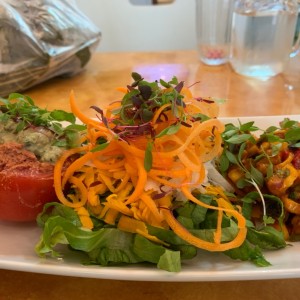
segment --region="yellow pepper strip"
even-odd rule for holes
[[[122,215],[118,223],[118,227],[120,230],[132,233],[137,233],[154,242],[164,245],[168,246],[168,244],[162,241],[155,236],[149,234],[148,231],[146,224],[144,222]]]
[[[216,197],[217,198],[218,206],[224,208],[228,210],[228,211],[235,210],[234,206],[232,204],[225,194],[222,188],[220,187],[210,185],[206,187],[206,192],[208,195],[212,195]],[[230,217],[234,216],[228,212],[225,214],[228,215]]]
[[[296,202],[291,199],[286,195],[281,198],[283,202],[285,208],[288,212],[293,213],[299,215],[300,215],[300,204]]]
[[[65,196],[63,191],[64,187],[62,183],[62,179],[63,167],[66,160],[73,155],[81,152],[88,149],[88,146],[83,146],[85,147],[81,147],[65,151],[63,154],[56,163],[54,169],[54,186],[56,194],[59,200],[65,205],[71,207],[78,207],[83,206],[85,202],[81,199],[79,203],[74,203],[68,200]]]
[[[280,197],[281,196],[285,194],[288,188],[292,186],[295,181],[298,177],[298,172],[293,166],[290,162],[289,164],[286,164],[283,168],[279,168],[275,165],[274,171],[274,175],[270,177],[267,181],[267,186],[270,192],[275,195]],[[279,173],[280,175],[277,174]]]
[[[163,216],[160,214],[158,209],[155,203],[151,197],[146,193],[144,192],[140,197],[140,198],[148,208],[151,212],[156,220],[160,223],[163,221]]]
[[[91,152],[87,152],[86,154],[77,159],[68,167],[63,176],[62,182],[62,186],[65,186],[66,183],[71,176],[73,176],[74,173],[80,169],[91,159],[92,155],[92,153]]]
[[[78,207],[80,208],[75,208],[75,210],[77,213],[79,217],[83,227],[90,229],[92,229],[94,226],[89,214],[89,213],[85,207]]]
[[[130,177],[130,176],[127,172],[126,175],[122,179],[119,185],[117,187],[116,185],[115,192],[117,193],[125,188],[125,186],[129,183]]]
[[[125,170],[120,170],[116,171],[112,171],[112,177],[116,179],[123,179],[126,175],[126,174]]]
[[[92,186],[88,188],[88,201],[91,206],[96,206],[100,205],[99,195],[104,194],[107,190],[107,186],[102,183],[100,183],[95,186]]]
[[[93,168],[88,168],[85,166],[84,165],[81,169],[85,171],[79,176],[80,179],[81,175],[83,177],[82,179],[85,185],[88,187],[94,183],[95,181],[95,169]]]
[[[106,199],[105,206],[105,211],[104,209],[102,214],[101,212],[101,217],[105,216],[104,221],[109,222],[109,224],[114,224],[117,216],[120,213],[131,216],[133,215],[133,212],[128,208],[124,202],[127,198],[129,194],[132,189],[132,185],[131,183],[127,183],[127,184],[123,190],[122,190],[117,194],[113,194],[109,195]]]
[[[118,216],[121,213],[117,210],[112,208],[110,208],[105,215],[104,220],[107,224],[114,225],[115,225],[116,220]]]
[[[106,185],[109,190],[113,193],[115,193],[115,188],[112,181],[111,177],[108,176],[101,171],[99,171],[98,174],[98,179]]]
[[[140,158],[134,157],[134,161],[136,162],[138,176],[138,180],[136,184],[135,188],[133,192],[129,197],[126,202],[126,204],[129,204],[134,202],[139,199],[140,195],[143,193],[147,180],[147,173],[144,167],[143,163]]]
[[[114,209],[126,215],[131,216],[133,215],[132,211],[124,204],[126,203],[124,203],[118,199],[118,195],[114,194],[112,194],[108,196],[106,200],[108,201],[105,203],[105,207],[110,207],[108,208]]]

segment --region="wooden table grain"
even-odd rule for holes
[[[220,116],[245,116],[282,115],[300,112],[300,56],[291,60],[285,72],[268,80],[259,80],[245,77],[234,73],[228,64],[214,67],[206,66],[198,61],[196,51],[177,51],[172,52],[146,53],[142,52],[134,53],[97,53],[92,59],[84,72],[74,78],[56,78],[27,91],[27,94],[34,98],[39,105],[54,108],[58,107],[69,110],[68,98],[70,90],[74,90],[79,105],[83,112],[91,116],[96,114],[89,107],[94,104],[104,108],[109,103],[115,100],[119,100],[122,95],[115,88],[131,83],[131,72],[137,72],[141,74],[148,80],[156,80],[162,78],[166,80],[171,79],[174,75],[180,80],[185,81],[186,86],[190,86],[195,96],[210,96],[227,100],[224,104],[220,106]]]
[[[108,103],[119,100],[121,96],[116,87],[125,86],[132,81],[130,76],[133,71],[141,74],[148,80],[155,80],[160,79],[169,80],[174,76],[184,81],[186,85],[190,86],[195,96],[209,96],[226,100],[220,107],[220,116],[256,116],[300,114],[300,58],[296,57],[291,60],[284,73],[268,80],[260,80],[248,78],[235,74],[229,65],[225,65],[213,67],[206,66],[199,62],[196,51],[177,51],[173,52],[145,53],[96,53],[87,66],[85,71],[73,78],[58,78],[50,80],[26,91],[27,95],[31,96],[39,106],[44,107],[70,110],[68,100],[71,89],[75,92],[78,105],[83,112],[90,116],[95,116],[95,112],[89,106],[96,105],[105,108]],[[262,299],[266,300],[287,299],[299,299],[300,291],[300,279],[264,280],[260,281],[188,282],[183,283],[161,282],[144,282],[108,280],[59,276],[4,270],[0,270],[0,300],[11,299],[15,300],[58,299],[122,299],[139,300],[157,299],[161,300],[178,299],[184,300],[191,299]]]

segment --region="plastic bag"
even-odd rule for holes
[[[72,76],[81,71],[90,59],[92,53],[97,47],[101,37],[101,32],[71,1],[63,0],[27,0],[23,1],[17,0],[0,0],[0,96],[4,97],[13,92],[20,92],[46,80],[58,76]]]

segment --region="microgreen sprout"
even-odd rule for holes
[[[274,219],[268,215],[268,204],[265,198],[271,198],[262,192],[266,189],[265,182],[270,181],[272,176],[284,178],[289,176],[289,169],[274,168],[273,161],[278,156],[282,159],[284,159],[286,144],[290,149],[300,147],[300,129],[299,122],[285,118],[278,126],[272,126],[263,131],[254,126],[254,122],[249,122],[242,125],[240,121],[238,126],[231,124],[227,124],[223,136],[223,140],[224,150],[219,160],[219,168],[224,176],[232,165],[236,165],[243,175],[235,183],[238,188],[243,189],[247,187],[253,186],[256,191],[256,195],[261,199],[264,225],[274,223]],[[260,130],[261,134],[258,138],[254,138],[253,132]],[[251,157],[251,147],[256,147],[255,156]],[[259,165],[264,168],[264,173],[259,169]]]
[[[0,116],[0,122],[6,122],[9,120],[13,120],[17,125],[15,131],[17,133],[29,127],[43,127],[52,131],[56,138],[55,145],[61,147],[65,147],[70,148],[75,146],[78,141],[78,136],[79,132],[85,130],[86,127],[82,125],[76,124],[76,119],[73,114],[62,110],[54,110],[50,111],[46,109],[42,109],[35,105],[34,101],[28,96],[17,93],[13,93],[9,95],[8,99],[0,98]],[[68,126],[64,126],[63,122],[67,122]]]
[[[237,165],[239,169],[243,171],[244,177],[240,179],[237,183],[237,187],[243,188],[249,184],[253,186],[257,192],[261,200],[263,209],[263,221],[267,220],[267,216],[265,200],[263,195],[261,191],[264,181],[263,174],[256,168],[250,162],[250,166],[246,167],[243,161],[243,155],[248,141],[251,141],[254,145],[256,142],[252,134],[259,129],[255,125],[254,127],[254,122],[250,122],[242,124],[240,123],[238,127],[232,124],[227,124],[226,127],[224,134],[223,132],[224,149],[223,153],[220,159],[220,170],[224,173],[226,172],[231,164]]]
[[[133,71],[132,76],[133,82],[127,86],[127,92],[120,102],[121,106],[111,110],[112,115],[109,120],[104,115],[103,110],[96,106],[91,107],[99,114],[98,117],[108,129],[112,131],[120,139],[129,143],[132,139],[142,136],[147,139],[147,143],[144,166],[147,171],[151,170],[152,162],[152,152],[154,140],[163,136],[176,134],[180,129],[181,126],[192,127],[187,121],[196,122],[203,122],[209,118],[201,113],[187,116],[185,112],[186,106],[182,92],[185,83],[174,77],[168,82],[161,79],[158,81],[148,82],[139,74]],[[155,122],[157,123],[168,122],[168,126],[157,133],[156,128],[152,122],[155,113],[162,108],[165,107],[159,113]],[[208,103],[213,103],[213,100],[199,98],[198,101],[208,101]],[[172,120],[169,119],[171,114]]]

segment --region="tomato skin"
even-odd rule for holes
[[[296,149],[298,150],[294,151],[294,157],[292,161],[293,166],[298,170],[300,169],[300,149]]]
[[[0,220],[9,221],[17,221],[21,222],[30,221],[34,221],[39,213],[42,211],[44,204],[48,202],[57,201],[57,199],[54,188],[53,174],[44,175],[46,174],[21,174],[15,173],[11,174],[8,172],[0,172]]]

